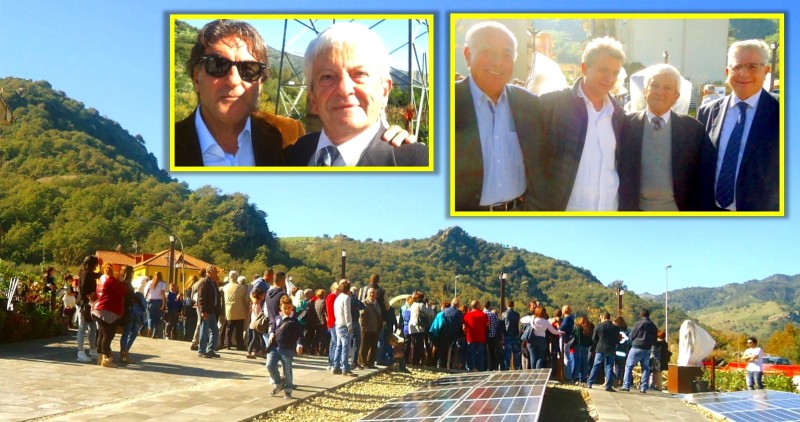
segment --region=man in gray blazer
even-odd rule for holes
[[[470,76],[455,84],[455,211],[507,211],[529,209],[526,199],[533,191],[531,169],[537,161],[533,155],[539,136],[534,123],[539,107],[538,97],[526,90],[509,84],[516,55],[517,42],[512,32],[502,24],[495,22],[482,22],[470,28],[466,35],[465,59],[470,70]]]

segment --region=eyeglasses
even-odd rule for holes
[[[733,72],[737,73],[741,72],[745,70],[749,73],[754,73],[765,65],[762,63],[751,63],[747,64],[739,64],[732,66],[728,66]]]
[[[217,78],[226,76],[229,72],[232,66],[236,66],[241,79],[250,83],[255,82],[261,78],[266,68],[266,64],[255,61],[232,61],[216,55],[209,55],[201,58],[204,63],[204,70],[209,75]]]

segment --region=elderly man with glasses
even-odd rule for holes
[[[701,165],[701,199],[704,209],[726,211],[777,211],[779,207],[779,167],[779,102],[762,88],[769,70],[770,49],[762,40],[747,40],[733,43],[728,51],[728,65],[725,70],[726,80],[733,92],[724,98],[703,105],[698,111],[698,119],[705,127],[711,141],[710,148],[704,148]]]

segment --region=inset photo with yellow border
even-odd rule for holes
[[[785,107],[782,84],[785,44],[784,13],[721,14],[457,14],[450,14],[450,216],[783,216],[785,212]]]
[[[433,172],[433,123],[431,108],[433,101],[433,15],[273,15],[173,14],[169,17],[170,59],[170,172],[340,171]]]

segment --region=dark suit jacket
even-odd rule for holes
[[[572,88],[545,94],[540,97],[541,106],[540,121],[544,132],[541,151],[537,152],[541,163],[536,169],[547,187],[546,194],[536,196],[537,208],[546,210],[561,211],[566,209],[573,188],[584,146],[588,122],[588,114],[583,97],[578,97],[578,89],[583,79],[579,78]],[[613,103],[612,125],[618,145],[616,149],[616,161],[618,166],[620,152],[619,143],[626,120],[624,110],[613,97],[609,97]]]
[[[703,126],[695,119],[688,115],[671,112],[670,121],[672,141],[671,148],[671,161],[674,198],[680,211],[698,210],[700,156],[703,145],[709,142]],[[620,151],[618,168],[620,180],[619,197],[619,210],[624,211],[640,211],[639,205],[641,184],[642,142],[645,125],[649,124],[645,110],[627,115],[628,123],[625,127],[619,147]]]
[[[297,120],[262,112],[256,112],[251,115],[251,123],[253,151],[256,166],[275,166],[286,165],[282,150],[285,144],[291,144],[304,132],[301,124]],[[175,127],[175,166],[203,166],[202,153],[195,125],[195,118],[196,112],[192,112],[187,118],[177,123]]]
[[[356,165],[361,166],[428,166],[428,147],[424,144],[405,144],[395,147],[380,139],[387,129],[381,128],[365,149]],[[300,138],[296,143],[285,150],[287,164],[293,166],[307,166],[316,151],[321,132],[314,132]]]
[[[455,83],[455,210],[460,211],[472,211],[478,209],[482,192],[483,176],[483,158],[477,118],[468,78]],[[536,166],[535,150],[540,138],[539,128],[535,124],[535,118],[539,108],[539,100],[534,94],[520,87],[508,85],[506,91],[525,166],[526,183],[528,189],[525,196],[525,209],[532,209],[527,205],[533,203],[531,199],[537,190],[536,182],[533,178],[532,166]]]
[[[620,335],[620,331],[618,327],[614,325],[609,321],[605,321],[598,324],[593,333],[592,339],[595,347],[594,349],[597,353],[614,354],[619,343]]]
[[[737,176],[735,191],[737,211],[778,211],[780,203],[779,182],[780,178],[779,171],[780,166],[779,105],[777,100],[764,90],[762,90],[758,105],[748,134],[744,152]],[[715,175],[721,129],[729,105],[730,95],[707,104],[698,110],[698,119],[704,126],[710,138],[710,146],[703,150],[701,173],[701,206],[706,210],[718,209],[715,205]]]

